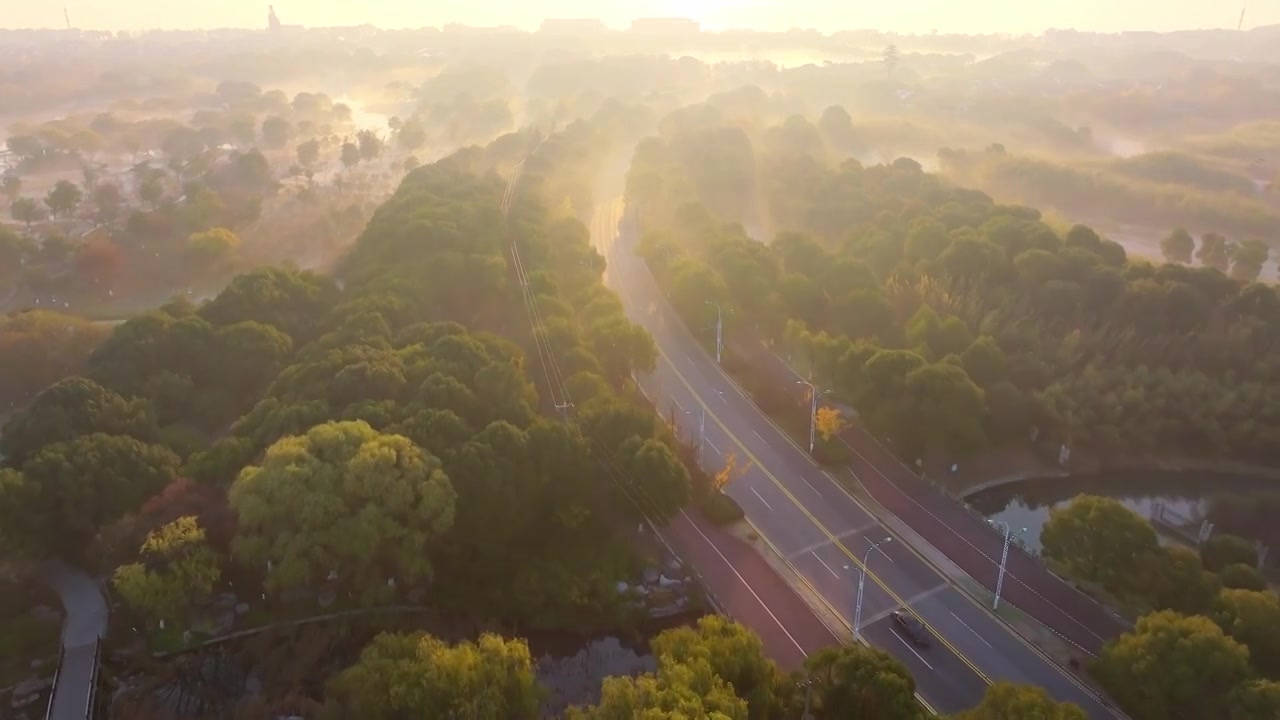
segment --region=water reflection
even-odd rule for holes
[[[1052,509],[1067,504],[1078,494],[1085,493],[1114,498],[1144,517],[1150,518],[1154,506],[1159,503],[1187,517],[1203,516],[1209,497],[1221,494],[1244,494],[1277,487],[1275,481],[1209,473],[1142,472],[1136,471],[1029,480],[998,487],[973,496],[968,499],[975,509],[994,521],[1005,521],[1014,529],[1028,528],[1022,536],[1025,545],[1038,552],[1040,532]]]

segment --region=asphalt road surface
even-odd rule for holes
[[[762,415],[758,408],[732,384],[667,304],[642,261],[630,251],[635,237],[618,236],[623,204],[615,202],[599,209],[592,238],[610,263],[605,280],[618,291],[630,317],[650,330],[660,351],[656,368],[641,384],[665,416],[673,416],[684,434],[701,438],[704,467],[719,469],[730,452],[751,466],[729,486],[728,491],[743,507],[749,520],[829,606],[851,626],[855,610],[858,570],[870,543],[892,534]],[[1057,699],[1075,703],[1097,720],[1114,716],[1098,698],[955,588],[936,569],[896,538],[869,560],[862,612],[863,636],[902,661],[914,675],[920,695],[938,712],[949,714],[977,705],[990,681],[1004,680],[1041,686]],[[907,606],[929,626],[935,640],[929,649],[915,648],[892,628],[887,613]]]

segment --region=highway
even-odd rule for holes
[[[859,565],[870,543],[893,535],[772,424],[714,363],[666,302],[642,261],[631,252],[635,229],[619,237],[623,208],[621,200],[602,205],[593,224],[593,241],[608,261],[605,281],[618,292],[630,317],[650,330],[660,351],[657,368],[640,382],[664,416],[674,415],[683,433],[697,435],[705,411],[705,429],[701,434],[705,467],[718,470],[729,452],[751,465],[728,489],[766,540],[784,557],[830,608],[852,625]],[[938,712],[949,714],[977,705],[990,681],[1002,680],[1039,685],[1056,698],[1078,704],[1095,720],[1114,717],[1101,701],[952,585],[908,545],[896,538],[870,558],[862,614],[862,636],[901,660],[914,675],[920,695]],[[903,605],[911,608],[931,629],[936,639],[929,649],[914,648],[892,628],[888,614]]]

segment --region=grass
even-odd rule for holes
[[[56,662],[60,647],[60,620],[56,617],[43,617],[31,614],[31,610],[38,605],[54,608],[60,607],[57,598],[41,584],[28,581],[0,581],[0,687],[8,687],[33,675],[32,662],[43,661],[51,669]]]

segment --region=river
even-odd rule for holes
[[[1277,481],[1223,474],[1157,471],[1125,471],[1093,475],[1032,479],[997,487],[971,496],[968,501],[975,509],[992,520],[1007,522],[1014,530],[1027,529],[1020,537],[1028,548],[1038,552],[1041,547],[1039,540],[1040,533],[1053,508],[1069,504],[1072,498],[1081,493],[1101,495],[1114,498],[1144,517],[1149,518],[1157,502],[1186,517],[1197,518],[1203,515],[1210,497],[1221,494],[1247,494],[1264,490],[1277,490]]]

